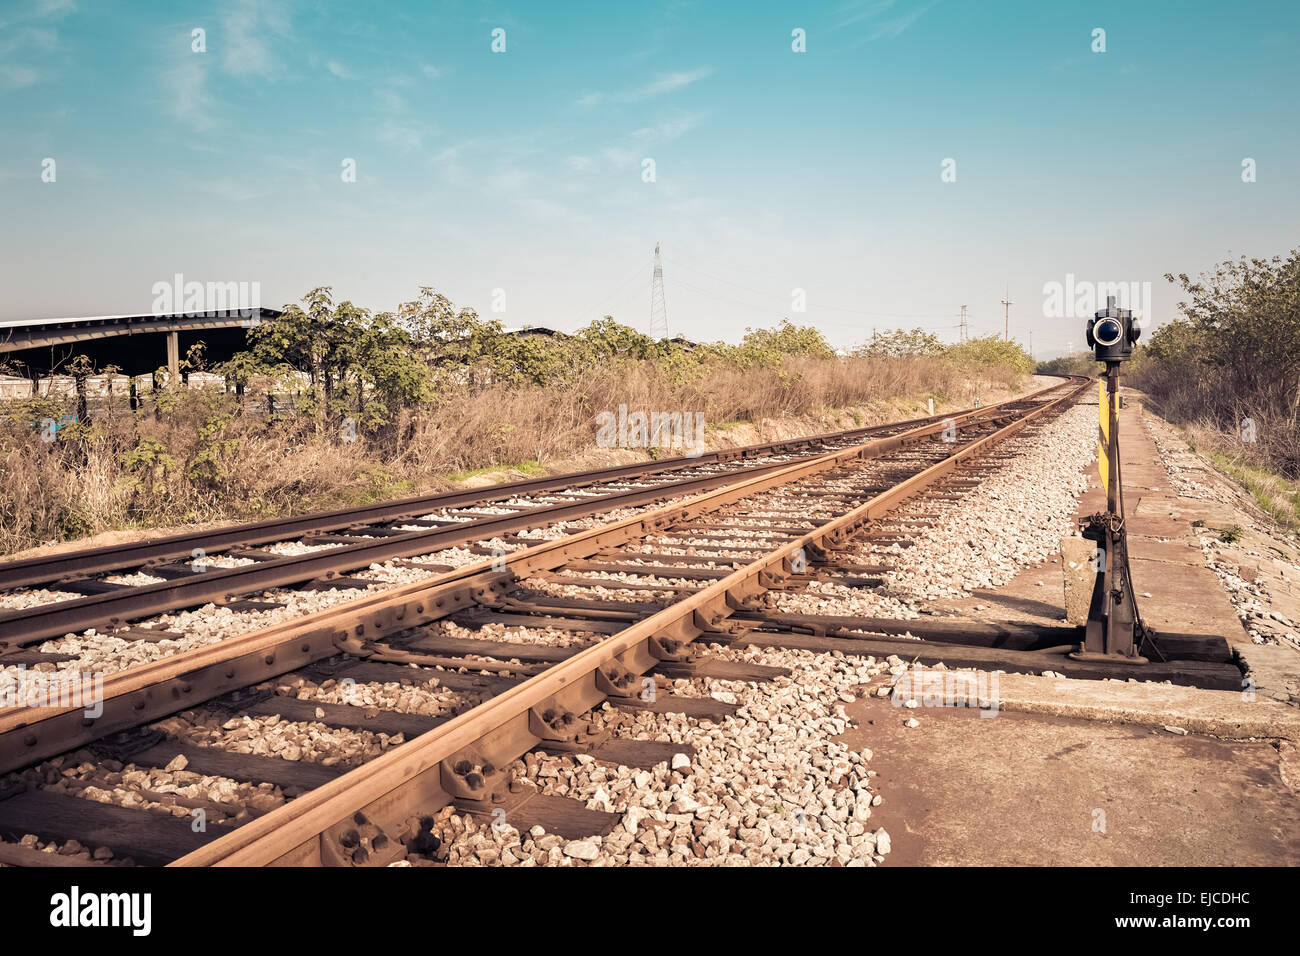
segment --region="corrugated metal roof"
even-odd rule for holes
[[[255,309],[236,309],[199,312],[149,313],[74,317],[31,319],[12,321],[0,321],[0,328],[19,328],[70,324],[118,323],[124,321],[153,321],[202,317],[207,318],[230,318],[239,317],[251,320],[265,318],[274,318],[281,314],[280,310],[259,307]],[[255,311],[256,315],[247,314]]]

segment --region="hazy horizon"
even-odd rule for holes
[[[921,327],[955,341],[960,306],[968,305],[972,334],[1002,333],[1004,296],[1011,297],[1011,334],[1044,358],[1083,344],[1082,318],[1050,313],[1048,283],[1149,283],[1154,321],[1169,319],[1180,296],[1162,274],[1197,273],[1235,255],[1274,256],[1299,245],[1300,192],[1294,112],[1300,19],[1295,3],[1094,3],[1066,9],[1024,1],[981,5],[940,0],[764,5],[672,2],[657,6],[448,4],[382,7],[248,0],[222,4],[102,4],[23,0],[0,12],[0,198],[6,213],[2,320],[148,312],[157,281],[259,282],[262,306],[279,307],[320,284],[372,311],[391,311],[425,285],[510,326],[541,325],[568,331],[604,315],[646,331],[654,245],[662,242],[668,328],[693,340],[730,339],[785,319],[821,328],[833,345],[850,348],[880,329]]]

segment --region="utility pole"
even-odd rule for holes
[[[1009,298],[1009,285],[1004,299],[1000,301],[1004,306],[1004,340],[1009,342],[1009,309],[1013,302]]]
[[[662,265],[660,255],[660,245],[656,242],[654,257],[654,266],[652,280],[649,335],[656,340],[669,338],[669,329],[666,316],[666,307],[664,295]]]
[[[962,305],[960,317],[960,342],[964,344],[968,338],[968,326],[967,305]]]

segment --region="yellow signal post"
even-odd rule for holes
[[[1106,511],[1090,517],[1083,536],[1099,543],[1099,567],[1083,643],[1070,656],[1076,659],[1142,664],[1148,661],[1141,653],[1143,642],[1150,638],[1138,615],[1129,565],[1124,517],[1118,436],[1119,428],[1119,360],[1107,361],[1106,375],[1099,383],[1098,470],[1107,501]]]
[[[1110,408],[1107,391],[1107,383],[1105,379],[1099,379],[1099,425],[1098,448],[1098,469],[1103,489],[1109,496],[1109,469],[1110,425]]]
[[[1097,311],[1087,327],[1087,338],[1097,360],[1106,364],[1105,374],[1099,385],[1098,471],[1106,500],[1106,510],[1089,516],[1082,536],[1097,543],[1098,570],[1083,641],[1070,656],[1074,659],[1143,664],[1148,662],[1141,652],[1148,643],[1156,651],[1153,635],[1145,628],[1139,616],[1129,564],[1123,502],[1119,434],[1119,366],[1132,357],[1132,347],[1141,333],[1130,310],[1117,308],[1115,296],[1108,296],[1106,309]]]

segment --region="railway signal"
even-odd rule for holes
[[[1097,311],[1094,318],[1088,322],[1086,335],[1089,346],[1093,348],[1097,360],[1107,362],[1109,372],[1112,364],[1131,359],[1133,346],[1140,337],[1141,330],[1130,309],[1120,309],[1115,306],[1116,298],[1109,295],[1106,309]]]
[[[1082,535],[1098,543],[1097,575],[1083,642],[1071,656],[1076,659],[1141,664],[1148,662],[1141,654],[1143,643],[1151,640],[1138,611],[1128,557],[1124,512],[1118,423],[1120,363],[1129,359],[1141,332],[1130,310],[1117,308],[1115,296],[1109,296],[1106,309],[1097,311],[1087,325],[1087,340],[1097,360],[1106,363],[1105,383],[1099,383],[1099,415],[1098,460],[1099,474],[1107,496],[1107,511],[1090,516]]]

